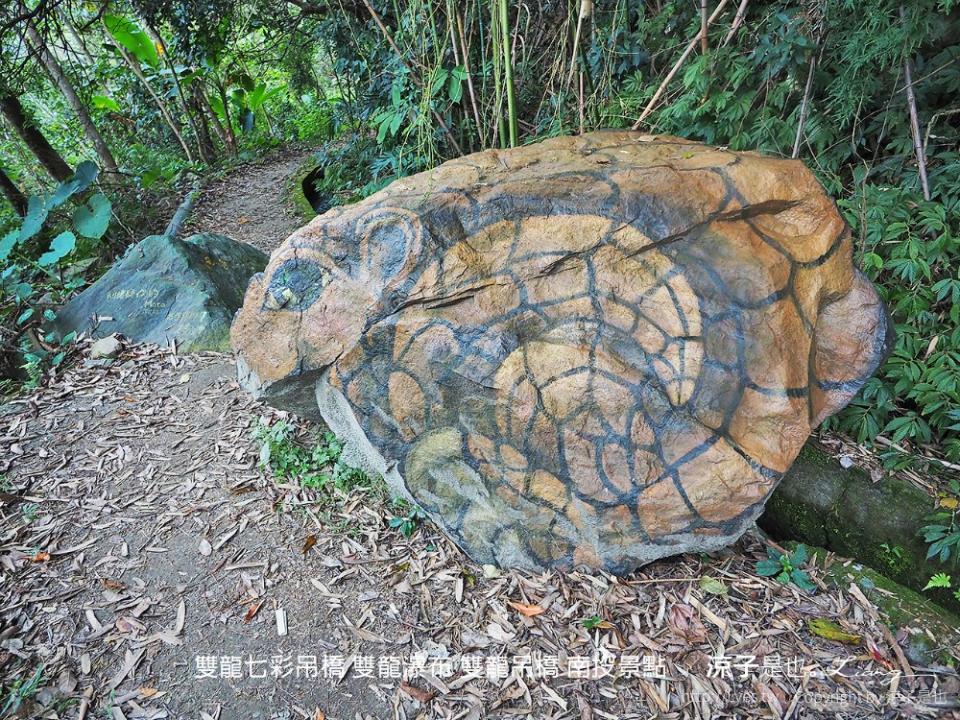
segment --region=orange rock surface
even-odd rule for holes
[[[883,358],[891,339],[887,315],[872,286],[853,266],[850,235],[833,202],[801,162],[727,151],[675,138],[609,131],[470,155],[395,183],[359,204],[332,210],[292,235],[251,283],[231,333],[245,384],[280,406],[305,412],[317,398],[321,413],[334,430],[346,435],[356,460],[420,504],[476,561],[535,568],[593,565],[618,573],[678,551],[715,549],[735,539],[753,522],[781,474],[790,466],[813,427],[847,403]]]

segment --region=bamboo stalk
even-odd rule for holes
[[[728,0],[721,0],[714,11],[707,20],[706,24],[689,43],[681,56],[661,83],[654,95],[650,100],[637,120],[631,128],[637,130],[646,118],[650,115],[669,84],[697,45],[700,37],[719,15],[727,4]]]
[[[924,199],[929,201],[931,197],[926,169],[926,163],[916,102],[912,79],[912,61],[907,57],[904,61],[904,70],[911,129],[915,153],[918,165],[918,170]]]
[[[707,32],[708,15],[707,0],[700,0],[701,22],[700,41],[701,49],[701,53],[706,53],[708,49]]]
[[[903,63],[911,130],[923,195],[928,202],[931,198],[926,169],[926,161],[913,84],[913,70],[911,57],[905,54]],[[900,4],[899,10],[901,23],[906,24],[906,11],[904,6]]]
[[[579,73],[579,87],[578,102],[579,124],[579,129],[581,136],[585,131],[584,82],[584,73],[581,69]]]
[[[485,148],[484,138],[485,136],[481,122],[479,110],[472,78],[472,73],[469,56],[470,54],[470,49],[467,43],[463,26],[463,22],[459,11],[455,9],[455,21],[461,46],[465,72],[467,73],[467,82],[470,99],[478,134],[478,137],[481,149]]]
[[[575,32],[574,41],[571,57],[569,72],[567,77],[566,86],[571,84],[574,72],[579,47],[579,43],[583,21],[592,14],[593,8],[593,0],[581,0]]]
[[[153,41],[160,49],[164,61],[172,76],[180,104],[193,133],[200,159],[212,160],[205,158],[200,136],[200,132],[193,114],[188,105],[186,97],[175,66],[169,55],[168,49],[161,35],[149,22],[144,22],[147,30]]]
[[[494,97],[494,114],[496,121],[493,127],[494,138],[491,144],[495,144],[502,148],[507,147],[508,138],[507,133],[507,125],[502,112],[502,63],[503,53],[500,47],[501,39],[499,16],[497,2],[494,0],[491,4],[490,40],[493,69]]]
[[[504,58],[504,77],[506,88],[508,116],[509,143],[512,148],[518,145],[518,126],[512,61],[513,53],[511,48],[507,0],[499,0],[500,28],[502,36],[502,46]]]
[[[403,63],[411,72],[410,78],[423,90],[423,85],[422,80],[417,73],[415,68],[400,50],[389,31],[386,27],[379,15],[368,0],[362,0],[364,5],[388,43]],[[431,108],[431,112],[437,122],[454,148],[458,155],[464,154],[461,147],[447,125],[439,114],[435,109]]]
[[[115,159],[109,147],[93,121],[84,103],[78,96],[72,83],[57,60],[47,46],[46,42],[29,20],[26,23],[27,46],[31,47],[38,57],[42,66],[51,80],[58,88],[76,115],[86,137],[94,147],[104,172],[115,175],[119,172]]]
[[[809,109],[809,104],[812,91],[813,81],[817,60],[817,53],[815,49],[809,62],[809,68],[803,97],[795,140],[791,156],[794,159],[798,158],[803,132]]]
[[[227,132],[211,105],[201,81],[201,84],[195,88],[196,95],[201,106],[209,118],[226,151],[232,155],[236,155],[236,149],[229,134]]]
[[[734,20],[729,30],[722,43],[722,46],[726,46],[730,43],[737,31],[743,23],[745,16],[749,0],[741,0],[735,15]]]

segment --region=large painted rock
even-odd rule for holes
[[[229,333],[232,320],[243,299],[243,293],[252,275],[263,270],[267,263],[267,256],[251,246],[222,235],[203,233],[182,240],[161,235],[148,237],[133,246],[97,281],[59,310],[53,325],[60,333],[85,332],[97,337],[119,333],[136,342],[147,342],[163,345],[175,340],[179,350],[186,352],[205,350],[229,350]]]
[[[265,274],[254,277],[231,332],[244,384],[277,405],[304,412],[317,407],[332,429],[347,436],[356,458],[414,500],[477,561],[532,568],[591,566],[621,573],[661,556],[728,545],[750,526],[815,425],[847,403],[882,360],[890,340],[886,312],[869,282],[853,266],[850,233],[832,201],[802,163],[634,133],[605,132],[550,140],[523,148],[470,155],[398,182],[357,205],[331,210],[291,236],[273,255]]]

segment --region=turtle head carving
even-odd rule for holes
[[[275,253],[265,273],[252,281],[232,332],[246,382],[276,404],[303,412],[316,401],[330,428],[346,436],[357,458],[419,504],[476,560],[531,568],[593,566],[620,573],[659,557],[691,549],[711,550],[733,541],[752,523],[814,426],[848,402],[881,361],[890,342],[888,317],[872,286],[853,266],[850,236],[842,219],[813,176],[800,163],[717,149],[673,138],[610,131],[468,156],[399,182],[358,205],[330,212],[296,233]]]
[[[407,212],[375,210],[361,213],[333,211],[297,232],[273,255],[266,270],[252,279],[247,292],[248,301],[260,300],[255,313],[247,313],[238,318],[233,335],[257,333],[262,340],[246,348],[244,359],[262,382],[277,382],[294,375],[308,374],[328,367],[359,345],[366,321],[377,313],[391,294],[391,289],[409,270],[408,265],[419,249],[422,228],[417,217]],[[300,332],[303,327],[312,328],[308,334]]]

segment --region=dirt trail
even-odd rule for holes
[[[422,718],[652,718],[883,716],[908,661],[899,651],[927,629],[911,622],[893,638],[862,591],[821,587],[814,596],[756,575],[752,568],[765,549],[754,537],[714,557],[688,555],[661,562],[620,580],[603,573],[549,573],[540,576],[476,567],[428,523],[407,539],[389,522],[396,511],[381,494],[355,490],[322,504],[317,493],[279,481],[262,470],[253,430],[260,417],[278,417],[239,390],[230,357],[211,353],[183,356],[144,346],[128,348],[114,363],[81,362],[42,388],[0,408],[0,717],[19,702],[18,717],[206,720]],[[307,153],[296,152],[234,174],[205,194],[193,227],[216,230],[270,249],[300,223],[279,200],[284,180]],[[900,683],[897,707],[916,717],[947,717],[935,698],[954,697],[960,683],[952,669],[941,668],[919,680]],[[851,647],[810,634],[808,620],[826,617],[862,639],[862,647]],[[715,657],[752,658],[753,666],[718,673]],[[956,647],[957,635],[940,628],[934,642]],[[287,634],[278,631],[278,612],[286,618]]]
[[[220,233],[251,244],[269,254],[291,233],[306,222],[295,210],[288,193],[291,178],[312,153],[312,149],[294,148],[280,150],[260,160],[244,165],[221,179],[206,185],[183,234],[207,231]]]

